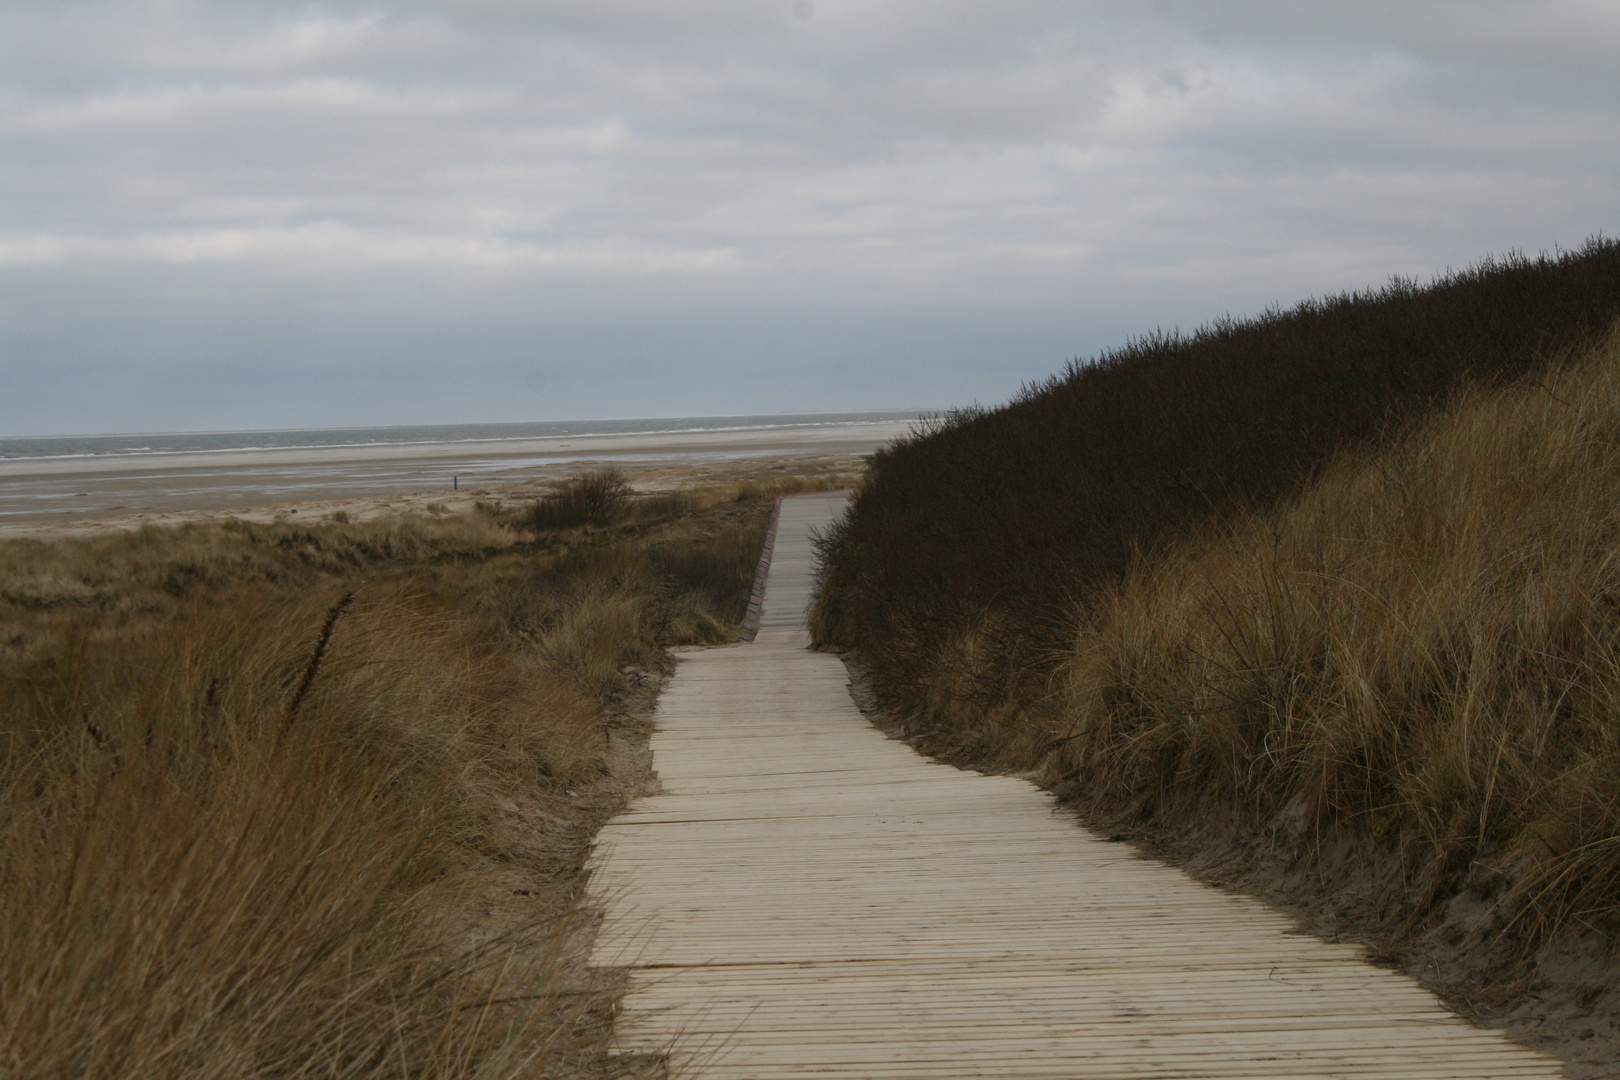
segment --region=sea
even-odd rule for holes
[[[921,416],[917,410],[342,428],[14,437],[0,438],[0,522],[66,521],[94,516],[240,507],[288,501],[468,487],[565,473],[581,461],[598,460],[640,464],[708,460],[794,452],[869,453]],[[562,441],[597,436],[662,436],[692,436],[678,451],[660,452],[667,440],[614,448]],[[766,438],[751,452],[732,435],[754,432]],[[701,448],[708,435],[717,436],[712,451]]]
[[[866,412],[773,414],[767,415],[365,427],[57,436],[0,437],[0,461],[41,461],[55,459],[119,457],[282,450],[497,443],[533,439],[620,435],[765,431],[902,422],[917,419],[918,410]]]

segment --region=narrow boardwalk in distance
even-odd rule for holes
[[[1296,934],[1287,918],[1250,899],[1216,891],[1054,816],[1050,797],[1016,778],[984,776],[929,762],[867,724],[850,699],[840,660],[807,650],[802,617],[812,584],[808,530],[842,512],[843,496],[808,496],[784,500],[757,640],[741,647],[687,653],[660,702],[652,751],[664,793],[640,801],[602,830],[593,881],[609,910],[592,962],[631,968],[631,987],[616,1034],[622,1050],[644,1052],[673,1046],[677,1073],[730,1080],[800,1077],[1032,1078],[1225,1077],[1483,1078],[1561,1076],[1559,1063],[1460,1021],[1410,979],[1363,962],[1359,950]]]

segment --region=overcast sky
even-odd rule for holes
[[[809,0],[339,3],[7,1],[0,5],[0,435],[936,407],[1004,401],[1022,383],[1143,332],[1468,264],[1493,251],[1553,249],[1620,226],[1620,3],[1270,3]]]

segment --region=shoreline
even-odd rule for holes
[[[496,440],[214,450],[76,457],[0,459],[0,483],[45,477],[151,473],[178,470],[219,470],[369,463],[421,463],[481,461],[518,467],[532,458],[534,464],[559,464],[598,458],[630,458],[675,455],[746,454],[758,451],[876,445],[909,431],[914,421],[890,421],[780,428],[571,435]]]
[[[822,476],[861,471],[865,455],[910,430],[910,423],[870,423],[799,429],[561,437],[516,441],[501,448],[460,443],[239,452],[222,461],[219,453],[54,461],[45,470],[21,461],[0,463],[0,539],[74,539],[154,527],[236,520],[257,522],[345,520],[364,521],[402,514],[444,515],[471,512],[477,503],[510,504],[542,497],[562,478],[590,468],[617,467],[638,493],[653,494],[788,475]]]

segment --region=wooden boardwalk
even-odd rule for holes
[[[592,961],[631,967],[631,989],[616,1037],[625,1050],[672,1048],[676,1072],[712,1078],[1243,1077],[1463,1078],[1560,1076],[1559,1063],[1457,1019],[1410,979],[1364,963],[1358,950],[1294,933],[1289,920],[1251,899],[1212,890],[1053,814],[1049,796],[1015,778],[982,776],[929,762],[872,728],[852,705],[840,660],[806,650],[801,618],[810,590],[808,530],[842,509],[842,499],[813,495],[784,501],[758,638],[752,645],[687,653],[660,703],[653,749],[664,792],[639,802],[603,829],[594,886],[607,898],[608,916]]]

